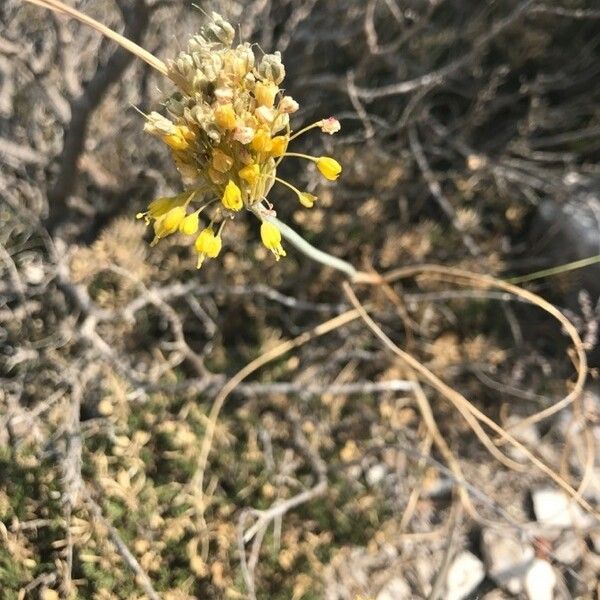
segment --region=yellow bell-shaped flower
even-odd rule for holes
[[[281,257],[287,255],[281,244],[281,234],[278,228],[273,224],[267,221],[263,221],[260,229],[261,239],[266,248],[268,248],[274,255],[277,261]]]
[[[206,257],[211,258],[216,258],[220,252],[222,247],[222,241],[220,236],[214,234],[212,228],[208,227],[201,231],[195,242],[195,248],[199,255],[198,257],[197,268],[201,267],[203,262]]]
[[[197,211],[188,215],[183,219],[179,225],[179,231],[186,235],[194,235],[197,231],[199,227],[199,215],[198,211]]]

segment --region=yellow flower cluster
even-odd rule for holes
[[[277,259],[285,254],[281,242],[281,234],[275,225],[264,219],[276,215],[266,197],[276,181],[294,191],[301,205],[311,208],[318,197],[300,190],[276,175],[277,167],[284,157],[298,157],[312,161],[323,176],[331,181],[337,179],[343,168],[331,157],[315,157],[287,151],[290,142],[305,132],[317,127],[330,135],[340,130],[339,122],[333,118],[321,120],[295,133],[290,129],[290,115],[298,110],[298,103],[279,88],[286,73],[278,52],[257,58],[251,45],[245,42],[234,47],[234,28],[217,13],[213,13],[206,25],[188,42],[187,49],[168,65],[173,80],[180,82],[180,90],[165,101],[166,117],[154,111],[146,116],[145,130],[160,139],[169,147],[186,189],[184,193],[168,198],[159,198],[150,203],[146,212],[137,215],[154,228],[154,245],[163,238],[177,232],[191,237],[199,233],[201,212],[206,211],[209,223],[198,235],[194,244],[198,255],[198,267],[207,258],[215,258],[222,247],[221,235],[225,224],[244,208],[254,213],[261,221],[261,240]]]

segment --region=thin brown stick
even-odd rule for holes
[[[397,269],[386,274],[377,281],[377,276],[372,273],[359,273],[355,281],[386,286],[397,279],[425,273],[463,285],[463,278],[470,284],[483,289],[495,288],[503,290],[524,301],[529,302],[541,308],[559,321],[569,336],[575,349],[577,378],[570,393],[557,403],[522,420],[507,430],[513,432],[523,427],[536,423],[557,413],[573,403],[575,407],[575,413],[582,422],[587,453],[584,472],[577,492],[581,494],[588,484],[593,472],[595,441],[586,424],[581,398],[587,375],[587,359],[584,345],[576,328],[557,308],[536,294],[512,284],[492,277],[457,269],[434,265],[423,265]],[[492,427],[477,409],[471,405],[469,409],[476,417]],[[506,437],[502,437],[496,443],[500,445],[508,441]],[[561,470],[561,475],[565,480],[565,473]]]
[[[436,446],[446,461],[448,467],[457,481],[466,481],[460,464],[439,430],[428,399],[415,373],[411,370],[410,375],[415,385],[415,398],[424,423]],[[466,488],[462,485],[458,487],[458,494],[463,506],[469,515],[476,521],[483,521],[472,504],[471,499]]]
[[[420,481],[412,490],[401,518],[399,526],[400,531],[405,531],[413,516],[422,492],[424,476],[421,473]],[[430,456],[431,448],[433,441],[433,433],[428,429],[419,452],[425,456]],[[424,458],[422,458],[418,461],[417,468],[422,472],[426,463]]]

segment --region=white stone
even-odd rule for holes
[[[552,566],[546,561],[539,559],[535,559],[527,573],[525,579],[525,590],[529,600],[553,600],[554,595],[554,591],[557,581],[556,575]]]
[[[573,523],[570,502],[567,496],[563,493],[559,491],[551,489],[539,489],[532,493],[533,506],[537,521],[544,526],[563,529],[572,527]]]
[[[466,550],[457,555],[448,571],[447,578],[447,589],[446,600],[461,600],[470,594],[479,584],[485,578],[485,571],[483,563],[475,556]]]
[[[385,465],[380,463],[373,466],[369,468],[366,474],[366,480],[369,486],[373,487],[380,483],[384,478],[387,472]]]
[[[521,541],[511,533],[489,528],[482,531],[482,545],[487,571],[491,578],[495,580],[498,585],[513,594],[519,594],[522,590],[522,581],[534,559],[534,551],[531,545]]]
[[[411,600],[413,597],[412,591],[408,584],[402,578],[395,578],[387,582],[377,595],[376,600]]]
[[[42,263],[29,262],[24,265],[23,270],[24,276],[28,283],[35,285],[41,284],[45,276],[45,272]]]

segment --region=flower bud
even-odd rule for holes
[[[270,136],[264,129],[259,129],[255,135],[250,145],[251,149],[257,152],[267,153],[271,151],[272,147],[272,144]]]
[[[195,242],[195,248],[199,255],[197,264],[197,268],[200,268],[205,258],[205,257],[216,258],[220,252],[222,247],[222,241],[220,237],[215,235],[211,227],[206,228],[200,233]]]
[[[217,124],[221,127],[226,130],[231,130],[235,129],[236,125],[236,115],[232,105],[230,104],[224,104],[216,108],[215,113],[215,120]]]
[[[283,80],[285,76],[285,69],[281,60],[281,53],[278,51],[272,54],[265,54],[262,59],[258,67],[259,74],[262,78],[272,82],[278,86]]]
[[[226,87],[220,87],[214,90],[214,94],[217,102],[222,103],[230,103],[233,98],[233,89]]]
[[[327,133],[331,135],[340,131],[341,126],[339,121],[333,117],[326,118],[328,119],[324,119],[320,122],[321,132]]]
[[[160,137],[173,133],[175,129],[174,123],[156,111],[152,111],[147,117],[144,126],[144,131]]]
[[[323,176],[327,179],[332,181],[337,179],[341,173],[342,167],[335,159],[328,157],[319,157],[316,161],[317,167]]]
[[[178,206],[173,208],[167,213],[165,214],[164,219],[162,226],[166,235],[173,233],[177,230],[180,224],[186,216],[186,209],[182,206]]]
[[[271,139],[271,144],[272,146],[270,151],[271,155],[275,157],[279,157],[283,155],[287,148],[288,139],[284,136],[277,136]]]
[[[225,46],[230,46],[233,41],[235,33],[234,29],[222,16],[215,12],[213,12],[211,16],[211,21],[201,29],[201,34],[208,42],[219,43]]]
[[[252,141],[254,137],[256,132],[252,127],[247,127],[243,126],[241,127],[237,127],[232,138],[242,144],[248,144]]]
[[[299,108],[299,104],[290,96],[284,96],[279,103],[278,108],[280,112],[286,114],[290,114],[296,112]]]
[[[307,192],[301,192],[298,196],[300,203],[307,208],[312,208],[314,204],[317,200],[317,196],[314,195]]]
[[[282,113],[277,116],[272,125],[272,133],[276,133],[282,130],[287,128],[289,125],[289,114]]]
[[[264,124],[268,124],[272,123],[275,118],[275,113],[273,109],[265,106],[261,106],[256,109],[254,113],[256,117],[260,122]]]

